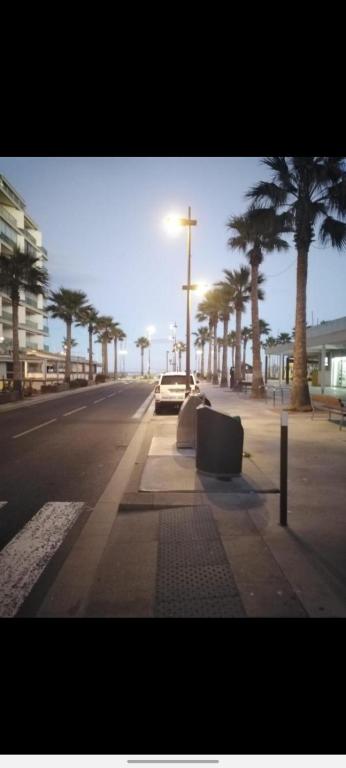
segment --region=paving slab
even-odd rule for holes
[[[263,493],[278,492],[278,486],[259,469],[255,463],[249,459],[244,459],[242,476],[234,477],[229,480],[222,480],[197,472],[195,457],[191,456],[173,455],[154,456],[149,454],[141,477],[139,490],[147,492],[160,491],[188,491],[225,492],[225,487],[230,493],[239,492],[259,492]]]
[[[178,449],[176,443],[176,438],[168,436],[166,437],[159,436],[161,437],[153,437],[151,443],[150,448],[148,454],[150,456],[175,456],[188,457],[195,456],[195,450],[192,448],[188,448]]]

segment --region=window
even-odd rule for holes
[[[173,374],[168,376],[163,376],[161,380],[161,385],[185,385],[186,380],[186,376],[183,374],[176,374],[178,375]],[[192,376],[190,376],[190,384],[194,385],[194,380]]]

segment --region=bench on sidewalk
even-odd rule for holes
[[[311,395],[311,403],[313,410],[312,418],[314,418],[315,410],[324,410],[328,411],[329,415],[328,419],[331,420],[331,413],[335,413],[341,417],[340,420],[339,429],[341,429],[344,423],[344,419],[346,415],[346,406],[342,400],[336,397],[328,395]]]

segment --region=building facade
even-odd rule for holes
[[[37,224],[27,212],[25,201],[5,177],[0,174],[0,251],[10,256],[15,246],[34,255],[37,259],[40,266],[45,266],[47,259],[47,251],[42,245],[42,234]],[[20,294],[19,319],[19,344],[23,361],[25,360],[27,350],[49,351],[47,339],[49,333],[45,311],[43,295],[34,296],[27,291],[22,290]],[[11,377],[12,333],[12,307],[10,297],[6,291],[0,288],[0,376]]]
[[[308,377],[312,385],[320,386],[322,390],[326,387],[331,388],[346,388],[346,316],[333,320],[323,322],[315,326],[308,327],[306,332],[308,367]],[[266,348],[266,365],[267,379],[278,379],[280,383],[286,382],[288,384],[293,378],[293,363],[294,341],[287,344],[279,344]]]

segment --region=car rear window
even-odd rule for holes
[[[186,375],[180,374],[175,375],[163,376],[161,380],[161,385],[185,385],[186,381]],[[190,376],[190,384],[194,384],[194,381],[192,376]]]

